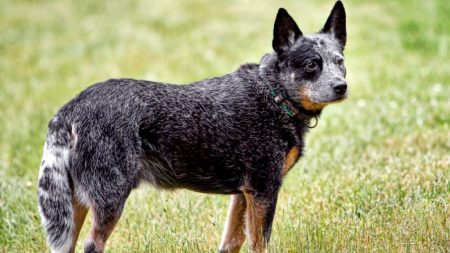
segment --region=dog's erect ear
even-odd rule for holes
[[[326,33],[332,33],[335,37],[340,43],[343,49],[345,47],[346,41],[346,15],[344,7],[342,2],[341,1],[337,1],[334,6],[321,32]]]
[[[303,36],[301,31],[293,19],[284,8],[279,8],[274,25],[272,46],[276,53],[279,55],[288,50],[300,36]]]

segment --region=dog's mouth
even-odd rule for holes
[[[327,102],[328,103],[338,103],[344,100],[348,97],[348,93],[346,91],[346,93],[337,97],[332,100]]]
[[[314,94],[309,88],[308,90],[308,86],[303,86],[300,91],[300,102],[302,105],[306,110],[315,111],[321,110],[326,106],[330,104],[337,103],[338,103],[346,99],[348,95],[348,90],[346,91],[342,94],[329,94],[326,96],[321,96],[318,94]]]
[[[303,107],[308,110],[315,111],[321,110],[326,106],[330,104],[338,103],[346,99],[348,95],[347,93],[346,93],[342,95],[334,98],[330,100],[317,100],[307,96],[301,98],[301,101],[300,101]]]

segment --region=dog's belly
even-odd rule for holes
[[[146,181],[159,188],[168,189],[172,189],[183,188],[205,193],[230,194],[239,193],[243,176],[243,172],[234,166],[229,162],[225,162],[222,160],[217,160],[207,161],[195,159],[189,159],[185,157],[167,160],[158,155],[147,155],[145,159],[141,162],[141,168],[140,179]]]
[[[240,178],[221,178],[216,175],[208,174],[198,174],[194,175],[185,176],[180,178],[178,187],[189,189],[195,191],[204,193],[227,194],[231,194],[240,193],[239,189],[241,185],[240,182]]]

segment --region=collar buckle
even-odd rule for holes
[[[313,117],[315,121],[313,125],[310,124],[310,122],[305,120],[304,122],[305,122],[306,127],[311,128],[309,129],[315,128],[318,124],[318,118],[319,117],[315,116]]]

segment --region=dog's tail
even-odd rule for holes
[[[42,223],[45,228],[47,235],[49,244],[53,253],[58,252],[70,252],[74,233],[73,211],[72,204],[72,189],[68,172],[69,164],[69,154],[71,138],[71,131],[55,117],[49,124],[49,127],[39,174],[38,194],[39,198],[39,209]]]

